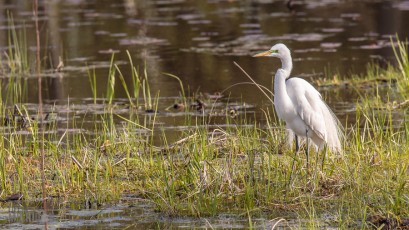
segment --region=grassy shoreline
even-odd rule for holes
[[[141,75],[133,65],[132,59],[128,53],[132,76],[132,85],[127,87],[120,69],[112,57],[106,96],[103,104],[105,112],[101,115],[93,115],[94,122],[91,136],[84,134],[83,123],[67,115],[67,127],[62,131],[55,120],[48,120],[43,124],[32,118],[37,112],[29,112],[23,103],[27,88],[18,76],[19,70],[10,69],[10,79],[1,81],[8,86],[3,88],[0,109],[4,124],[0,131],[0,158],[1,198],[6,202],[11,195],[20,194],[23,202],[31,202],[41,198],[40,145],[39,139],[44,135],[45,169],[47,196],[62,198],[67,201],[77,200],[94,202],[98,204],[118,201],[123,194],[132,194],[153,202],[158,210],[173,216],[186,215],[199,217],[216,215],[222,212],[238,213],[251,219],[257,216],[265,216],[271,219],[278,218],[303,220],[298,227],[318,228],[323,226],[323,221],[330,221],[332,226],[343,228],[360,228],[408,226],[409,210],[409,125],[406,106],[394,107],[388,96],[370,98],[362,96],[356,107],[356,123],[348,125],[343,155],[313,153],[309,169],[305,168],[305,157],[301,152],[295,156],[293,150],[285,146],[285,131],[276,127],[278,123],[272,114],[265,113],[265,123],[252,122],[243,115],[232,119],[228,111],[224,111],[226,122],[233,125],[222,128],[211,126],[211,116],[197,117],[188,105],[185,109],[185,123],[193,128],[182,134],[176,143],[168,143],[165,133],[160,136],[165,146],[158,147],[153,144],[153,135],[159,135],[161,127],[157,123],[158,95],[152,97],[146,70]],[[388,85],[395,92],[394,99],[405,101],[408,90],[408,65],[401,53],[407,53],[407,49],[396,56],[402,64],[397,68],[390,67],[385,70],[376,68],[367,75],[368,79],[384,76],[397,83]],[[125,117],[121,115],[122,122],[118,125],[114,99],[115,82],[119,79],[129,99],[129,114]],[[180,99],[185,105],[194,103],[195,98],[186,98],[182,84],[178,78],[182,89]],[[90,72],[90,80],[96,105],[95,73]],[[19,105],[20,112],[11,111],[13,103]],[[396,126],[396,113],[401,118]],[[143,98],[143,103],[138,103],[137,97]],[[384,87],[374,84],[375,92],[378,87]],[[295,168],[290,167],[295,160]]]

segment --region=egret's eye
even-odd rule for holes
[[[275,54],[273,53],[278,53],[278,50],[270,50],[269,49],[270,53]]]

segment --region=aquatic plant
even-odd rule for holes
[[[396,36],[397,40],[395,44],[392,38],[390,39],[395,57],[398,64],[398,68],[401,73],[401,74],[403,81],[398,81],[398,83],[400,87],[401,93],[405,93],[407,96],[407,92],[409,92],[409,79],[408,81],[409,75],[409,67],[408,40],[404,41],[406,42],[400,41],[398,36]]]
[[[92,96],[94,104],[96,104],[97,96],[97,85],[95,69],[94,67],[92,70],[89,68],[87,69],[89,81],[90,83],[90,87],[92,92]]]
[[[115,54],[113,53],[111,57],[110,65],[109,70],[107,83],[106,98],[108,102],[109,105],[112,104],[112,101],[114,97],[115,90],[116,74],[116,70],[115,66],[114,59]]]

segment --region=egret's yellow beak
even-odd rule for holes
[[[266,52],[259,53],[253,56],[254,57],[258,57],[267,56],[271,54],[271,52],[269,51],[264,51]]]

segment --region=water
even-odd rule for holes
[[[176,96],[179,89],[178,82],[168,77],[163,76],[162,72],[172,73],[180,77],[185,85],[194,91],[199,90],[210,93],[221,91],[238,82],[247,81],[246,77],[234,66],[233,61],[239,63],[257,82],[270,87],[272,72],[280,66],[279,60],[251,58],[254,53],[270,48],[276,42],[284,42],[292,49],[294,61],[294,74],[316,77],[326,72],[343,74],[364,72],[366,63],[373,61],[383,64],[392,59],[393,54],[389,44],[389,36],[398,34],[402,40],[409,36],[406,27],[409,15],[406,1],[320,1],[294,2],[294,8],[291,12],[282,1],[149,1],[83,1],[79,0],[63,1],[55,0],[41,3],[41,39],[46,48],[42,54],[49,56],[43,63],[50,68],[55,68],[59,62],[59,56],[64,59],[65,71],[51,75],[48,81],[46,98],[50,100],[64,100],[68,97],[75,98],[92,97],[86,67],[95,67],[101,84],[97,85],[99,97],[107,91],[105,84],[111,53],[115,51],[117,61],[124,64],[128,61],[125,50],[129,50],[137,65],[142,69],[146,62],[153,92],[160,90],[160,96]],[[7,48],[7,9],[11,12],[17,26],[26,25],[28,34],[34,34],[34,26],[32,22],[32,7],[30,2],[22,1],[17,4],[9,4],[3,0],[1,4],[0,27],[4,31],[0,37],[0,46],[3,51]],[[231,90],[233,96],[242,96],[251,102],[264,98],[260,95],[250,94],[247,89],[252,87],[239,86]],[[34,57],[35,38],[30,36],[28,41],[32,57]],[[33,90],[30,94],[30,100],[35,102],[37,93]],[[125,93],[118,88],[117,97],[125,97]]]
[[[26,206],[19,202],[8,203],[7,208],[0,209],[0,229],[43,229],[47,221],[47,229],[193,229],[245,229],[249,228],[248,219],[243,215],[221,213],[216,216],[203,218],[191,217],[172,217],[155,211],[153,204],[145,200],[133,197],[125,196],[120,202],[114,205],[106,205],[106,207],[93,207],[83,208],[83,205],[72,205],[67,207],[62,205],[54,205],[62,201],[49,201],[47,215],[44,215],[41,209],[41,205],[35,206]],[[276,222],[261,218],[255,218],[253,221],[253,226],[265,229],[270,228]],[[282,226],[280,223],[276,225]]]
[[[278,60],[265,58],[251,58],[253,54],[268,49],[275,43],[282,42],[291,47],[294,63],[294,74],[310,79],[337,74],[344,76],[365,72],[367,63],[374,62],[384,66],[389,62],[393,62],[393,53],[389,42],[390,36],[398,35],[403,40],[409,37],[408,25],[409,19],[409,1],[346,1],[338,0],[292,1],[293,5],[289,9],[284,1],[262,0],[243,1],[227,0],[157,0],[153,1],[133,0],[116,1],[100,0],[76,0],[62,1],[40,1],[40,16],[42,55],[47,56],[43,62],[47,72],[44,81],[45,111],[56,112],[55,118],[64,128],[67,115],[85,115],[105,113],[103,107],[93,104],[88,75],[88,69],[95,69],[97,76],[97,96],[101,98],[106,95],[106,86],[110,57],[115,52],[115,60],[123,72],[126,82],[130,82],[129,62],[125,50],[129,50],[135,64],[141,71],[146,66],[152,93],[160,92],[159,121],[165,130],[171,130],[169,141],[176,140],[175,132],[186,129],[177,118],[185,115],[165,108],[173,107],[180,90],[179,84],[175,79],[165,76],[163,72],[177,75],[190,92],[199,92],[213,94],[223,93],[226,97],[218,103],[217,111],[224,116],[225,110],[234,107],[260,118],[260,108],[271,107],[271,102],[253,86],[233,84],[249,81],[232,62],[236,62],[259,83],[267,87],[271,87],[271,77],[280,64]],[[140,217],[135,212],[150,212],[143,215],[155,217],[139,222],[137,226],[176,228],[192,227],[203,228],[209,227],[207,220],[191,218],[181,219],[164,218],[145,206],[135,208],[110,206],[106,208],[85,209],[84,213],[108,210],[104,215],[97,215],[89,220],[83,212],[70,209],[64,215],[50,214],[50,226],[65,228],[84,227],[103,227],[109,219],[113,227],[123,228]],[[0,51],[7,51],[9,43],[7,39],[9,26],[7,12],[12,14],[18,31],[25,27],[29,52],[29,60],[34,61],[35,43],[31,1],[11,1],[0,0]],[[357,96],[353,90],[345,89],[323,88],[319,89],[341,120],[353,112]],[[38,207],[24,207],[1,212],[1,222],[5,228],[23,228],[42,223]],[[26,104],[28,110],[35,113],[37,100],[36,79],[29,76],[27,82],[29,89]],[[224,218],[209,220],[210,226],[241,229],[249,226],[244,218],[232,217],[234,224],[225,224]],[[118,81],[116,89],[117,114],[128,114],[126,95]],[[58,66],[60,58],[65,62],[63,72],[51,71]],[[33,219],[22,219],[23,213],[35,213]],[[217,124],[223,124],[222,118]]]
[[[81,204],[61,205],[62,202],[58,200],[48,200],[48,208],[46,216],[42,211],[40,202],[36,205],[34,204],[26,205],[20,202],[11,202],[7,204],[5,208],[0,209],[0,229],[44,229],[47,222],[47,229],[170,229],[250,229],[248,217],[244,214],[221,213],[215,216],[209,217],[193,217],[181,216],[177,217],[171,216],[155,211],[154,204],[142,199],[131,196],[124,196],[122,200],[118,203],[113,205],[103,205],[98,207],[94,204],[87,205]],[[279,229],[294,228],[299,228],[307,222],[307,220],[303,220],[275,218],[270,219],[268,218],[252,217],[252,221],[251,226],[256,229],[270,229],[274,226]],[[328,229],[332,229],[333,216],[326,214],[317,220],[322,228]]]

